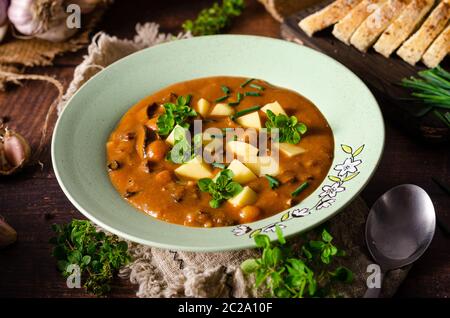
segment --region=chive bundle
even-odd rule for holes
[[[442,121],[450,128],[450,112],[441,113],[438,109],[443,109],[450,110],[450,73],[445,70],[442,67],[438,66],[435,68],[418,72],[419,78],[412,77],[402,79],[402,85],[413,90],[411,95],[428,106],[430,106],[423,112],[422,116],[432,110],[434,115]]]

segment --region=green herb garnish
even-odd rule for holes
[[[210,164],[212,165],[212,166],[216,168],[225,169],[226,165],[225,167],[225,164],[216,162],[214,162]]]
[[[265,90],[263,89],[265,88],[257,84],[251,83],[249,86],[251,87],[259,90],[261,91]]]
[[[275,229],[278,239],[278,244],[271,244],[269,236],[263,235],[256,235],[254,239],[256,246],[262,250],[262,257],[255,259],[247,259],[241,264],[241,268],[245,274],[255,275],[255,288],[266,293],[266,297],[292,298],[313,297],[337,297],[332,290],[335,285],[341,283],[352,283],[354,274],[346,267],[340,266],[330,269],[331,263],[336,256],[343,256],[345,253],[332,244],[332,236],[324,229],[320,235],[313,232],[314,236],[318,236],[317,240],[312,240],[305,243],[295,252],[284,238],[280,228],[277,224]]]
[[[299,143],[301,139],[301,135],[305,134],[307,130],[307,126],[303,123],[298,122],[297,117],[293,116],[289,117],[283,114],[275,115],[271,110],[267,110],[266,114],[268,118],[265,125],[269,130],[269,131],[274,128],[279,128],[278,142],[287,142],[293,144]]]
[[[243,88],[254,80],[254,78],[250,78],[248,79],[239,86],[242,88]]]
[[[233,197],[242,191],[242,187],[239,183],[232,181],[233,173],[230,169],[225,169],[221,171],[215,181],[210,178],[203,178],[197,181],[198,186],[201,191],[211,194],[212,198],[209,203],[212,208],[218,208],[223,201],[229,199]]]
[[[260,96],[262,95],[258,92],[245,92],[244,95],[247,96],[256,96],[254,97],[258,96]]]
[[[230,93],[230,89],[226,86],[222,85],[221,88],[221,89],[224,93],[228,95]]]
[[[185,21],[182,26],[185,31],[189,31],[196,36],[217,34],[231,25],[232,18],[240,16],[244,8],[244,0],[223,0],[221,5],[214,3],[212,7],[202,10],[194,21],[190,20]]]
[[[169,134],[177,124],[185,128],[189,128],[189,124],[188,121],[189,117],[193,117],[197,116],[196,111],[192,108],[189,105],[191,98],[191,94],[186,96],[179,96],[176,101],[176,103],[166,103],[162,105],[165,109],[165,113],[159,116],[157,121],[158,131],[158,135],[165,136]]]
[[[237,112],[233,115],[231,117],[232,120],[236,120],[235,119],[250,113],[258,110],[261,109],[262,106],[258,105],[254,105],[256,106],[253,106],[243,110]]]
[[[235,102],[231,102],[227,104],[231,106],[235,106],[239,105],[239,104],[242,100],[244,96],[243,95],[242,93],[238,92],[237,95],[237,100]]]
[[[127,264],[132,259],[127,251],[128,247],[127,243],[119,240],[118,236],[108,235],[99,231],[88,221],[74,219],[70,223],[63,225],[53,225],[52,228],[56,234],[49,242],[55,246],[53,250],[52,254],[57,260],[57,266],[65,278],[73,273],[68,271],[70,265],[75,265],[79,267],[82,281],[87,291],[96,295],[103,295],[110,291],[110,283],[121,267]]]
[[[219,102],[223,101],[229,97],[228,95],[225,95],[223,96],[216,99],[215,98],[215,102]]]
[[[297,196],[310,185],[309,184],[306,180],[304,183],[303,183],[298,187],[290,194],[293,196]]]
[[[267,174],[265,176],[269,183],[269,185],[271,189],[278,188],[280,184],[279,180],[278,180],[274,177],[271,176]]]

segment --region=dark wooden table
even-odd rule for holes
[[[71,204],[60,189],[52,169],[50,154],[48,148],[40,158],[44,165],[42,170],[37,166],[28,168],[18,175],[0,180],[0,212],[19,233],[18,243],[0,251],[0,297],[85,297],[83,290],[69,289],[65,286],[65,281],[56,270],[54,259],[50,256],[51,246],[47,243],[52,234],[50,227],[52,223],[62,223],[82,216]],[[386,122],[386,146],[382,161],[374,177],[362,194],[368,205],[373,204],[377,197],[393,186],[405,183],[413,183],[422,187],[430,194],[438,215],[448,223],[450,219],[450,199],[430,179],[434,176],[450,182],[450,160],[448,144],[439,146],[423,144]],[[194,18],[199,10],[207,6],[212,1],[185,1],[181,0],[149,1],[134,1],[132,6],[129,1],[117,1],[108,11],[98,29],[120,37],[131,37],[134,33],[134,27],[137,22],[154,21],[160,23],[162,31],[176,33],[180,31],[180,25],[185,19]],[[10,126],[26,136],[35,149],[40,137],[39,133],[48,107],[58,94],[50,84],[29,81],[4,93],[0,93],[0,116],[7,116],[11,118]],[[433,243],[423,257],[415,264],[407,278],[397,293],[397,297],[450,297],[450,265],[449,238],[438,228]],[[247,0],[247,8],[242,16],[235,21],[230,33],[251,34],[279,37],[279,25],[256,0]],[[71,80],[74,68],[81,62],[85,50],[59,57],[51,67],[33,69],[35,73],[52,75],[67,85]],[[134,297],[136,287],[125,281],[118,280],[113,289],[111,297]]]

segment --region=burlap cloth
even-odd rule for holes
[[[5,90],[7,83],[19,84],[21,80],[41,80],[48,81],[55,85],[59,91],[63,88],[51,77],[44,75],[24,74],[30,67],[51,65],[56,56],[69,52],[73,52],[85,47],[90,42],[89,35],[101,18],[109,5],[111,5],[112,0],[103,0],[97,4],[96,9],[92,12],[82,16],[82,29],[66,41],[62,42],[52,42],[36,38],[26,39],[16,35],[16,36],[10,31],[4,40],[0,43],[0,91]]]
[[[120,276],[129,279],[134,284],[138,285],[137,297],[251,297],[258,296],[251,287],[253,280],[245,277],[239,268],[240,263],[244,260],[251,257],[258,257],[259,251],[250,249],[238,251],[215,253],[200,253],[173,251],[154,248],[129,242],[130,252],[134,260],[131,264],[121,269]],[[190,37],[189,33],[175,36],[160,33],[156,24],[149,23],[136,26],[136,35],[133,40],[124,40],[101,32],[94,36],[83,62],[75,69],[74,78],[57,109],[62,109],[67,101],[83,83],[106,66],[123,57],[138,50],[163,42],[176,39]],[[373,262],[368,256],[364,241],[364,225],[368,210],[362,199],[357,198],[353,203],[329,222],[329,230],[335,238],[336,244],[347,252],[347,256],[340,260],[341,264],[351,269],[355,275],[355,282],[350,285],[343,285],[336,291],[347,297],[361,297],[366,289],[367,265]],[[392,296],[406,275],[408,270],[403,269],[390,272],[386,277],[383,291],[383,295],[387,297]],[[292,243],[298,243],[298,239],[294,238]]]

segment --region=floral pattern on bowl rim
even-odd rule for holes
[[[333,167],[333,171],[337,171],[336,175],[329,175],[328,179],[333,183],[322,186],[321,191],[318,195],[319,199],[312,207],[302,207],[301,203],[294,207],[289,209],[281,215],[280,221],[271,223],[265,226],[254,229],[251,226],[244,224],[239,225],[233,228],[231,232],[236,236],[243,236],[247,234],[250,239],[259,234],[275,232],[276,226],[280,227],[282,229],[287,228],[286,222],[307,216],[318,210],[331,207],[336,202],[336,198],[339,193],[345,191],[346,189],[343,184],[353,179],[359,175],[358,167],[363,161],[355,158],[363,152],[365,146],[364,144],[360,146],[353,151],[352,147],[341,143],[341,150],[349,156],[341,164],[337,164]]]

